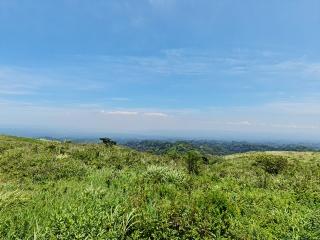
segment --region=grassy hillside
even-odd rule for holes
[[[238,154],[221,157],[210,157],[206,163],[197,159],[190,164],[190,156],[183,156],[172,159],[168,156],[156,156],[120,147],[107,147],[96,144],[82,145],[0,136],[0,239],[319,239],[320,233],[320,153],[275,152]],[[198,168],[197,174],[190,173],[190,166]]]

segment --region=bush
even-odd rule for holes
[[[261,168],[266,172],[270,174],[276,175],[283,171],[287,168],[288,164],[288,161],[286,157],[282,156],[273,155],[269,154],[260,154],[256,156],[256,160],[254,164],[254,166],[257,166]]]
[[[198,175],[200,171],[200,167],[199,164],[201,160],[202,162],[202,157],[200,153],[196,151],[189,151],[186,155],[186,160],[188,172],[191,174],[195,174]]]

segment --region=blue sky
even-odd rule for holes
[[[0,0],[0,127],[5,128],[48,129],[64,134],[134,133],[170,136],[259,138],[272,139],[279,138],[320,140],[320,2],[316,0],[241,0],[90,0]]]

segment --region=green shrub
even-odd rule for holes
[[[77,149],[71,153],[72,157],[76,159],[80,160],[86,163],[86,164],[90,164],[90,163],[98,158],[99,158],[100,154],[98,149],[92,148],[87,149],[83,148],[85,149]]]
[[[202,157],[200,153],[197,151],[189,151],[186,155],[187,170],[188,170],[189,174],[194,174],[198,175],[200,171],[200,162],[202,161]]]
[[[276,175],[285,170],[288,166],[288,161],[286,157],[278,155],[264,154],[259,154],[255,157],[256,159],[253,165],[261,168],[266,172],[270,174]]]

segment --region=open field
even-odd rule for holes
[[[62,143],[21,138],[0,136],[0,239],[320,239],[320,153],[304,152],[275,152],[235,154],[222,157],[211,156],[206,163],[200,161],[196,162],[197,174],[191,172],[185,156],[174,158],[164,155],[157,156],[147,153],[142,153],[120,146],[108,147],[97,144],[82,144]]]

